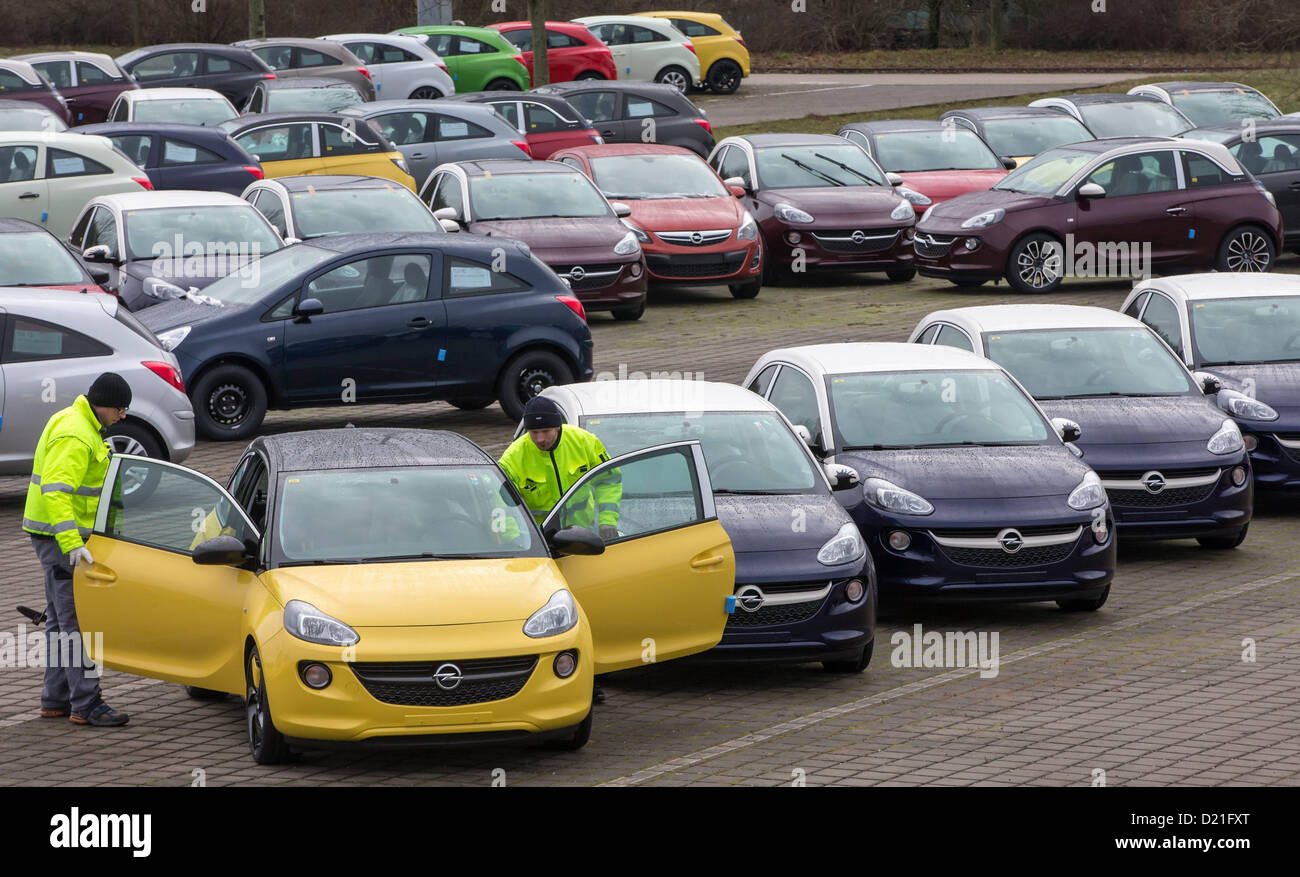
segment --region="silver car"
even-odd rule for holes
[[[422,40],[408,35],[353,33],[323,36],[319,39],[340,43],[361,60],[369,72],[376,88],[376,99],[399,99],[424,100],[450,96],[456,91],[445,62]]]
[[[279,80],[301,77],[326,77],[348,82],[354,86],[366,101],[375,100],[376,90],[369,71],[358,57],[341,44],[333,41],[305,38],[278,37],[243,40],[231,45],[247,48],[274,69]]]
[[[193,408],[183,389],[177,357],[160,347],[154,336],[111,295],[42,289],[0,287],[0,317],[5,355],[0,372],[0,475],[30,474],[35,446],[50,416],[86,392],[97,375],[110,370],[119,374],[131,385],[132,398],[126,419],[105,432],[114,451],[180,462],[190,454],[195,441]]]

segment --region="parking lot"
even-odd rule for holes
[[[249,759],[241,702],[210,703],[190,700],[180,687],[108,671],[103,679],[106,700],[132,716],[126,728],[88,729],[38,717],[40,670],[6,666],[0,672],[0,785],[226,785],[244,783],[330,785],[733,784],[1146,785],[1293,784],[1300,780],[1300,696],[1293,681],[1300,668],[1300,549],[1294,537],[1299,513],[1293,502],[1260,498],[1248,540],[1234,551],[1209,552],[1186,541],[1123,545],[1110,601],[1097,613],[1063,613],[1053,604],[886,611],[877,632],[874,662],[862,676],[826,674],[818,665],[711,665],[681,661],[608,677],[589,746],[574,753],[518,748],[310,753],[291,765],[261,768]],[[676,372],[707,380],[738,382],[760,354],[776,346],[850,340],[902,340],[923,314],[942,306],[1022,301],[1003,285],[959,292],[940,280],[893,283],[867,275],[764,289],[755,301],[734,301],[725,289],[657,292],[640,322],[624,323],[593,314],[597,373]],[[263,431],[353,425],[449,429],[465,434],[496,455],[513,432],[497,406],[468,413],[440,404],[272,412]],[[27,479],[0,478],[0,630],[16,638],[24,623],[11,606],[41,604],[40,568],[19,523]],[[894,666],[892,635],[915,632],[916,623],[935,631],[972,631],[996,635],[1000,658],[996,676],[966,668]],[[1038,300],[1118,307],[1128,285],[1074,281]],[[201,442],[186,463],[224,482],[243,445]],[[1300,257],[1286,256],[1278,269],[1300,273]]]

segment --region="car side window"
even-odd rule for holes
[[[70,151],[52,148],[47,148],[46,178],[59,178],[105,174],[112,174],[111,169],[92,159]]]
[[[763,369],[747,387],[748,390],[761,396],[765,396],[773,377],[778,369],[778,364],[771,364]]]
[[[190,470],[152,460],[132,461],[129,477],[126,467],[119,468],[116,481],[113,485],[104,533],[109,538],[137,543],[166,551],[188,555],[203,542],[221,535],[230,535],[242,542],[255,539],[257,535],[242,511],[226,492],[209,480]],[[124,481],[128,478],[144,477],[153,487],[144,495],[134,496],[124,490]]]
[[[111,211],[101,206],[96,208],[89,224],[82,246],[83,250],[96,245],[108,246],[110,259],[118,259],[117,222]]]
[[[77,81],[79,86],[85,86],[107,84],[120,80],[94,64],[84,61],[76,61],[75,65]]]
[[[1141,320],[1167,343],[1172,350],[1181,357],[1182,356],[1181,327],[1177,310],[1172,301],[1162,294],[1152,293]]]
[[[629,94],[625,97],[624,118],[633,119],[655,117],[664,117],[676,115],[675,111],[663,104],[648,98]]]
[[[548,108],[536,103],[524,103],[526,123],[526,133],[543,133],[567,129],[567,125],[558,115]]]
[[[312,123],[296,123],[294,124],[258,128],[238,136],[236,142],[261,162],[304,159],[313,157],[312,130]]]
[[[213,163],[219,163],[225,160],[222,157],[200,146],[183,141],[164,138],[161,165],[165,167]]]
[[[36,146],[17,145],[13,146],[0,147],[0,182],[22,182],[34,180],[35,176],[38,153]]]
[[[141,81],[189,77],[197,74],[199,56],[197,52],[178,52],[176,53],[164,53],[143,59],[134,66],[130,72],[135,79]]]
[[[583,47],[585,44],[581,41],[567,34],[547,29],[546,31],[547,43],[548,49],[555,48]]]
[[[264,99],[264,88],[259,85],[253,91],[248,101],[245,112],[251,114],[260,113],[263,111]]]
[[[774,405],[795,425],[801,425],[808,429],[814,440],[820,440],[821,428],[816,394],[811,380],[801,372],[792,367],[786,367],[781,370],[773,384],[769,400]]]
[[[125,121],[127,114],[126,102],[124,98],[118,97],[114,102],[107,117],[107,121]]]
[[[481,41],[472,38],[461,36],[457,42],[457,47],[454,54],[461,55],[482,54],[495,53],[496,50]]]
[[[615,119],[618,107],[617,93],[610,91],[589,91],[568,96],[570,103],[587,119],[592,122],[607,122]]]
[[[859,146],[870,154],[870,144],[869,139],[864,133],[854,130],[844,131],[842,136]]]
[[[260,189],[254,195],[253,204],[283,238],[287,235],[287,227],[286,216],[282,200],[278,195],[267,189]]]
[[[1142,307],[1151,293],[1141,293],[1123,310],[1123,313],[1133,318],[1137,318],[1141,312]]]
[[[69,236],[69,243],[74,247],[80,249],[89,225],[93,216],[93,210],[84,212],[77,221],[72,231]]]
[[[519,121],[519,107],[518,103],[512,101],[492,104],[496,112],[512,126],[517,130],[522,131]]]
[[[575,158],[570,156],[560,157],[559,161],[568,165],[580,171],[584,171],[581,162]]]
[[[944,324],[940,326],[934,342],[935,344],[957,348],[970,352],[974,351],[973,345],[966,333],[950,325]]]
[[[1231,152],[1241,165],[1253,174],[1258,175],[1300,170],[1300,134],[1279,134],[1275,135],[1259,136],[1255,141],[1245,141],[1229,148]]]
[[[376,44],[368,42],[347,42],[344,46],[366,64],[373,64],[377,63],[378,52]]]
[[[1102,186],[1108,198],[1175,190],[1178,186],[1173,152],[1168,150],[1120,156],[1113,160],[1105,163],[1090,174],[1086,182],[1092,182]]]
[[[18,363],[62,359],[108,356],[113,355],[113,350],[101,342],[68,328],[17,314],[10,314],[6,323],[1,360],[5,363]]]
[[[753,186],[748,157],[744,150],[734,146],[728,148],[727,152],[722,156],[718,169],[719,176],[725,180],[734,177],[740,177],[747,188]]]
[[[435,211],[441,208],[450,207],[455,208],[458,215],[464,217],[464,203],[462,186],[458,177],[451,173],[442,174],[430,205],[431,210]]]
[[[715,36],[720,35],[720,31],[702,23],[686,19],[675,18],[670,20],[672,24],[689,37]]]
[[[240,464],[239,470],[231,481],[229,492],[259,530],[265,531],[267,498],[269,483],[267,468],[261,457],[255,453],[250,453]]]
[[[370,63],[379,64],[414,62],[423,60],[418,56],[398,46],[380,43],[374,43],[374,60]]]
[[[274,69],[291,69],[295,66],[292,61],[292,46],[263,46],[252,49],[255,56]]]
[[[133,163],[142,168],[146,167],[149,157],[152,139],[150,135],[140,135],[114,135],[109,138],[116,148],[130,159]]]
[[[1195,152],[1180,151],[1187,188],[1197,188],[1221,185],[1231,182],[1231,176],[1220,166],[1208,158]]]
[[[446,115],[438,114],[436,118],[436,140],[443,141],[478,139],[493,136],[491,132],[471,122]]]
[[[206,73],[211,74],[215,73],[246,72],[250,70],[248,66],[237,60],[223,56],[205,53]]]
[[[634,44],[647,43],[659,41],[668,41],[668,37],[658,32],[646,27],[637,25],[627,25],[629,36],[629,41]]]
[[[365,139],[361,131],[355,132],[338,125],[321,123],[318,127],[320,131],[322,157],[331,157],[341,155],[363,154],[385,151],[381,143]]]
[[[423,112],[414,112],[404,111],[385,114],[373,120],[378,126],[382,134],[396,145],[409,145],[434,140],[433,135],[429,128],[428,122],[430,114]]]
[[[457,257],[444,256],[446,275],[444,281],[445,296],[450,297],[460,297],[528,290],[529,285],[517,277],[505,271],[496,271],[487,265]]]
[[[298,47],[294,51],[294,67],[299,68],[315,68],[341,65],[340,60],[322,52],[307,48]]]
[[[72,87],[72,79],[71,64],[67,61],[36,62],[32,66],[56,87],[61,89]]]
[[[402,254],[377,256],[351,262],[320,275],[307,284],[304,298],[315,298],[321,301],[327,314],[417,301],[427,298],[432,259],[428,254]]]
[[[617,466],[603,464],[553,510],[546,523],[549,533],[571,525],[593,529],[597,526],[617,528],[617,535],[606,539],[606,544],[689,526],[705,520],[700,484],[698,480],[691,448],[680,448],[652,451],[630,460],[621,460]]]
[[[940,327],[937,323],[926,328],[918,337],[915,343],[924,344],[931,344],[937,334]]]

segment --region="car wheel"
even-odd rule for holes
[[[1216,258],[1215,266],[1218,271],[1244,272],[1266,272],[1272,270],[1276,256],[1276,249],[1270,237],[1256,226],[1244,226],[1233,230],[1226,236],[1220,245]]]
[[[1109,584],[1099,597],[1086,599],[1064,599],[1056,601],[1059,608],[1067,612],[1083,612],[1099,610],[1107,601],[1110,589]]]
[[[575,77],[575,81],[603,80],[607,79],[604,75],[596,71],[592,71],[588,70]]]
[[[224,692],[186,685],[184,687],[188,696],[193,699],[205,701],[220,701],[226,699],[228,695]]]
[[[1063,249],[1060,242],[1049,235],[1039,233],[1026,236],[1013,246],[1009,255],[1006,276],[1007,281],[1016,291],[1024,293],[1042,293],[1055,291],[1061,285],[1063,265]]]
[[[661,84],[670,85],[684,94],[691,84],[691,78],[689,73],[686,69],[675,65],[664,68],[657,75],[654,80]]]
[[[950,280],[950,282],[959,288],[976,288],[984,285],[988,281],[984,280],[971,280]]]
[[[611,313],[615,320],[622,321],[635,321],[640,319],[644,313],[646,306],[646,300],[644,297],[638,304],[629,306],[611,309]]]
[[[520,91],[522,90],[518,83],[513,80],[503,77],[492,80],[486,85],[484,90],[489,91]]]
[[[1198,537],[1197,541],[1203,548],[1218,550],[1227,550],[1236,548],[1243,542],[1246,537],[1249,526],[1248,524],[1232,535],[1219,537]]]
[[[822,662],[825,671],[837,673],[862,673],[870,663],[873,653],[874,639],[862,649],[857,658],[845,660],[829,661]]]
[[[123,421],[105,431],[106,441],[112,453],[145,457],[166,460],[162,445],[150,430],[137,423]],[[161,478],[161,470],[156,467],[131,466],[127,464],[120,474],[123,504],[127,505],[133,501],[146,499],[152,494]]]
[[[408,97],[409,100],[434,100],[442,98],[444,95],[439,89],[429,86],[424,86],[415,89]]]
[[[916,269],[914,265],[906,265],[889,269],[886,273],[889,280],[893,282],[906,282],[912,280],[916,275]]]
[[[712,64],[707,72],[706,81],[707,86],[714,92],[720,94],[730,94],[735,92],[740,86],[743,74],[740,65],[729,59],[722,59]]]
[[[566,751],[575,751],[584,747],[589,740],[593,722],[594,709],[588,711],[588,715],[577,727],[571,737],[551,741],[547,743],[548,748]]]
[[[493,403],[495,399],[491,397],[475,397],[473,398],[467,398],[446,400],[451,404],[458,409],[467,411],[480,410],[487,407]]]
[[[262,424],[267,408],[267,393],[259,378],[246,368],[235,365],[221,365],[203,374],[190,391],[196,417],[196,426],[202,437],[214,440],[241,440],[252,436]]]
[[[520,354],[509,361],[499,377],[497,387],[498,398],[505,414],[510,420],[517,422],[522,418],[524,407],[528,400],[539,394],[549,386],[571,383],[574,377],[568,365],[556,354],[543,350],[530,350]]]
[[[290,759],[290,750],[283,736],[275,729],[266,694],[265,680],[258,650],[255,646],[250,650],[246,663],[246,695],[245,706],[247,731],[251,755],[257,764],[278,764]]]
[[[728,288],[732,296],[736,299],[752,299],[758,296],[763,284],[762,275],[746,283],[730,284]]]

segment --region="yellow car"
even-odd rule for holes
[[[740,33],[732,27],[718,14],[683,11],[654,11],[637,13],[642,16],[666,19],[690,39],[699,60],[705,86],[717,94],[732,94],[739,88],[742,78],[750,75],[750,59],[747,47]]]
[[[352,116],[321,112],[300,112],[296,113],[247,114],[219,124],[233,140],[259,161],[266,178],[314,174],[371,176],[390,179],[416,191],[416,185],[406,161],[397,148],[370,123]]]
[[[294,747],[542,740],[563,748],[581,748],[591,732],[594,675],[701,652],[718,643],[734,603],[735,553],[717,518],[699,442],[675,443],[626,454],[589,471],[538,528],[515,487],[481,448],[453,432],[348,428],[259,437],[247,448],[225,489],[199,472],[158,460],[118,455],[111,462],[89,547],[95,562],[76,566],[73,586],[82,630],[102,632],[102,665],[185,685],[196,699],[236,693],[244,698],[249,749],[258,763],[281,762]],[[594,489],[618,484],[618,537],[604,541],[590,528]]]

